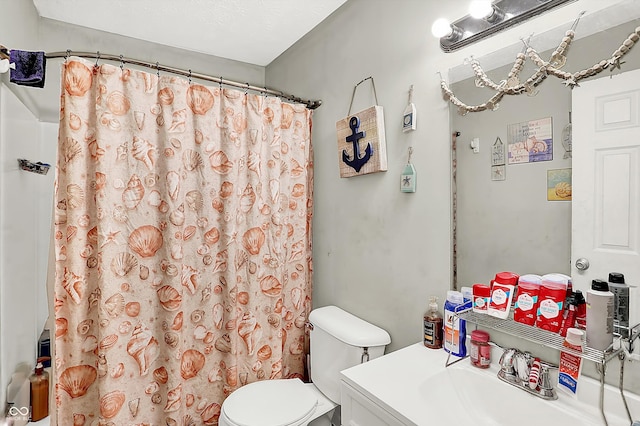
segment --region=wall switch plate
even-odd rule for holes
[[[470,146],[473,150],[474,153],[479,153],[479,138],[475,138],[471,140]]]

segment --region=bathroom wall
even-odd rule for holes
[[[38,33],[39,19],[35,7],[31,1],[20,1],[18,2],[3,2],[2,6],[3,16],[6,17],[0,27],[0,44],[10,49],[13,46],[20,46],[20,49],[38,51]],[[24,103],[24,97],[22,93],[27,91],[18,91],[14,90],[15,85],[9,83],[9,73],[0,74],[0,79],[7,84],[10,89],[18,96],[22,103]],[[35,108],[31,108],[27,106],[37,118],[39,115]]]
[[[21,48],[27,50],[37,50],[38,46],[38,16],[32,1],[22,1],[20,2],[3,2],[2,6],[3,16],[5,17],[0,33],[2,37],[2,44],[7,47],[18,45],[22,46]]]
[[[52,231],[53,189],[55,178],[54,166],[57,154],[58,125],[54,123],[42,122],[38,122],[39,137],[39,151],[38,158],[52,165],[50,172],[45,176],[41,176],[36,189],[38,206],[36,231],[39,250],[38,263],[36,267],[36,277],[38,286],[42,285],[46,290],[48,283],[53,282],[54,276],[48,272],[53,271],[54,266],[49,263],[54,261],[53,245],[49,243]],[[41,327],[52,328],[52,323],[47,324],[47,320],[53,321],[53,318],[49,318],[49,298],[45,290],[36,292],[36,300],[37,324]]]
[[[35,229],[36,223],[35,219],[37,199],[36,189],[43,176],[18,171],[17,157],[38,158],[39,140],[37,119],[21,103],[4,84],[0,82],[0,409],[4,411],[7,385],[18,365],[22,363],[25,369],[31,368],[35,360],[38,314],[36,308],[36,276],[35,265],[39,262]],[[2,5],[4,20],[0,29],[1,43],[8,46],[19,42],[26,49],[36,49],[38,20],[32,1],[6,2]],[[33,197],[23,197],[20,188],[34,189]],[[8,82],[8,74],[1,77],[2,82]],[[1,411],[0,418],[5,414]]]
[[[47,162],[38,155],[40,142],[37,120],[20,102],[4,84],[0,85],[0,267],[0,349],[0,403],[4,403],[5,390],[12,374],[18,367],[30,370],[34,365],[36,354],[36,344],[42,325],[37,322],[43,320],[36,309],[39,294],[44,294],[45,289],[44,282],[38,282],[37,266],[42,264],[41,247],[47,246],[48,238],[42,238],[38,233],[39,199],[38,195],[43,176],[19,170],[17,158]]]
[[[397,2],[381,0],[350,0],[266,68],[267,85],[285,88],[296,95],[322,99],[323,104],[314,114],[313,139],[315,154],[314,219],[314,306],[335,304],[388,330],[392,336],[391,351],[421,340],[421,319],[430,295],[438,296],[441,304],[451,284],[450,132],[448,103],[442,99],[437,71],[447,75],[448,69],[461,65],[470,54],[479,57],[508,46],[521,45],[520,37],[571,23],[582,9],[592,12],[606,6],[603,2],[581,0],[454,53],[442,53],[435,38],[430,35],[430,26],[437,17],[446,16],[453,20],[466,14],[467,1],[432,2],[412,0]],[[373,76],[380,105],[384,106],[389,171],[345,179],[339,177],[335,122],[347,115],[354,85],[367,76]],[[414,149],[412,160],[418,175],[416,193],[400,193],[400,175],[406,162],[409,145]],[[413,84],[417,114],[417,131],[406,134],[401,132],[401,119],[408,100],[408,89]],[[357,89],[353,112],[374,104],[371,85],[367,81]],[[483,170],[478,178],[486,179],[488,171]],[[471,135],[464,133],[460,145]],[[566,256],[566,245],[559,250]]]

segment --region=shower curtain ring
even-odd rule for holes
[[[192,70],[190,69],[187,71],[189,72],[188,77],[188,82],[190,86],[192,82]]]
[[[97,52],[95,65],[93,66],[98,67],[98,63],[100,59],[100,53],[98,50]]]
[[[158,78],[160,77],[159,62],[156,62],[156,65],[155,63],[156,67],[157,73],[156,73]]]
[[[64,60],[65,64],[70,56],[71,52],[71,51],[72,50],[68,49],[66,51],[66,55]]]
[[[122,54],[119,55],[120,63],[120,68],[122,72],[124,68],[124,63],[123,56]]]
[[[223,77],[221,76],[220,75],[219,82],[219,87],[221,91],[222,89],[223,81]]]
[[[248,92],[250,85],[249,83],[245,83],[246,85],[245,91],[245,95],[249,94],[248,93]]]

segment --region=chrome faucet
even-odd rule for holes
[[[518,350],[513,348],[504,349],[504,350],[499,362],[501,368],[499,372],[506,376],[513,377],[515,381],[516,373],[514,363],[514,358],[516,353],[518,353]]]
[[[552,386],[549,371],[553,366],[542,362],[540,366],[539,378],[535,386],[531,387],[529,380],[532,365],[534,358],[528,353],[520,351],[514,348],[506,348],[500,359],[500,369],[498,373],[498,378],[503,381],[541,398],[547,400],[554,400],[558,398],[554,387]]]

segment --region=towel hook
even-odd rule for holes
[[[98,67],[98,63],[100,59],[100,51],[97,51],[95,66],[96,67]]]

